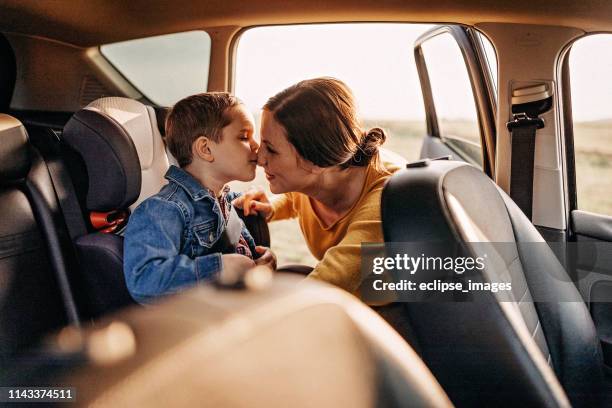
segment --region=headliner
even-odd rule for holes
[[[448,22],[472,25],[483,22],[496,22],[553,25],[576,27],[585,31],[599,31],[612,30],[612,2],[605,0],[496,0],[379,0],[375,2],[368,0],[257,0],[246,1],[224,0],[195,1],[179,0],[170,1],[152,0],[90,0],[84,1],[62,0],[0,0],[0,30],[48,38],[79,46],[88,46],[160,34],[219,26],[246,26],[274,24],[365,21],[428,22]]]

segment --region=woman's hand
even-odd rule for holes
[[[276,270],[277,260],[275,254],[268,247],[260,246],[256,246],[255,249],[258,254],[261,254],[260,257],[255,260],[255,264],[258,266],[264,266],[268,267],[273,270]]]
[[[245,216],[256,214],[260,214],[267,220],[272,216],[272,206],[265,192],[261,189],[250,189],[232,202],[232,204],[239,208],[242,208]]]

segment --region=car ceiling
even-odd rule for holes
[[[576,27],[588,32],[612,30],[612,2],[605,0],[548,0],[544,1],[522,0],[507,1],[503,0],[379,0],[375,2],[368,0],[256,0],[249,1],[213,0],[206,1],[184,0],[167,1],[151,0],[93,0],[83,1],[61,0],[1,0],[0,5],[0,30],[4,31],[48,38],[83,47],[167,33],[219,26],[246,26],[277,24],[374,21],[423,22],[451,22],[472,25],[485,22],[517,23]]]

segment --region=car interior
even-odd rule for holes
[[[78,405],[127,406],[398,406],[456,407],[491,406],[583,407],[612,406],[612,274],[612,213],[581,206],[583,162],[591,160],[598,197],[610,195],[605,172],[612,164],[605,120],[596,123],[605,131],[585,151],[577,101],[581,101],[570,69],[574,43],[612,33],[612,4],[594,0],[529,2],[475,1],[356,2],[331,0],[324,4],[300,0],[256,2],[214,1],[48,2],[8,0],[0,3],[0,387],[71,387]],[[445,242],[441,256],[477,256],[485,248],[500,255],[483,269],[464,274],[443,274],[431,278],[467,284],[511,279],[511,293],[478,292],[466,297],[443,293],[433,301],[369,305],[329,284],[302,281],[313,268],[299,263],[281,264],[274,275],[255,267],[240,282],[204,284],[145,308],[130,297],[123,275],[123,230],[133,209],[165,184],[164,174],[175,161],[165,145],[164,122],[171,106],[155,102],[103,49],[110,44],[198,30],[210,36],[210,58],[204,91],[235,91],[237,51],[241,37],[254,28],[334,23],[434,24],[407,47],[413,55],[424,106],[424,133],[418,135],[419,157],[391,176],[382,193],[381,214],[384,242]],[[442,37],[459,50],[476,118],[473,139],[448,133],[431,50]],[[258,245],[270,246],[276,239],[262,216],[242,217]],[[496,63],[492,70],[485,43],[490,43]]]

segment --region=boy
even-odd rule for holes
[[[210,281],[223,271],[234,274],[257,265],[275,266],[275,258],[269,249],[257,246],[230,203],[239,195],[230,191],[226,184],[232,180],[250,181],[255,177],[258,143],[253,139],[254,123],[252,116],[238,99],[227,93],[215,92],[194,95],[179,101],[170,112],[166,121],[166,141],[171,152],[180,167],[171,166],[164,177],[170,182],[155,195],[142,202],[132,214],[125,233],[124,250],[124,270],[127,286],[133,298],[140,303],[149,303],[158,297],[179,291],[200,281]]]

